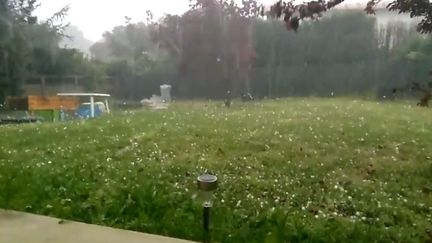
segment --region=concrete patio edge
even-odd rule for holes
[[[190,243],[190,241],[176,239],[160,236],[123,230],[100,226],[70,221],[62,221],[56,218],[0,209],[0,242],[3,243],[89,243],[118,243],[122,242],[133,243],[148,243],[152,242],[159,243]]]

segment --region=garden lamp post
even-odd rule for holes
[[[197,179],[198,188],[200,192],[200,197],[202,201],[203,211],[203,221],[204,235],[205,233],[204,240],[206,242],[208,242],[210,238],[209,230],[210,218],[210,210],[213,205],[213,194],[216,189],[217,189],[218,185],[216,176],[207,174],[206,174],[199,176]]]

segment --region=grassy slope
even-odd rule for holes
[[[207,171],[217,174],[221,182],[213,214],[213,239],[224,242],[275,242],[284,240],[341,241],[417,241],[427,239],[426,230],[431,227],[432,202],[432,111],[425,109],[408,107],[401,104],[382,104],[344,99],[288,99],[261,103],[237,104],[231,109],[226,109],[215,103],[180,103],[168,111],[142,111],[122,114],[93,121],[4,127],[0,127],[0,207],[32,212],[105,225],[196,240],[201,240],[200,207],[196,199],[196,176]]]

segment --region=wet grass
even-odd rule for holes
[[[301,241],[324,242],[416,242],[430,240],[432,205],[432,111],[402,104],[355,101],[347,99],[285,99],[258,103],[236,104],[230,109],[223,108],[220,103],[190,102],[177,103],[166,111],[145,111],[123,112],[94,121],[0,127],[0,207],[48,215],[91,223],[194,240],[202,240],[200,203],[196,196],[196,176],[206,172],[217,174],[220,182],[212,215],[212,239],[218,242],[292,242]]]

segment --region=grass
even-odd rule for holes
[[[432,111],[402,104],[338,99],[285,99],[244,104],[238,103],[228,110],[219,103],[205,102],[186,102],[174,104],[168,111],[142,111],[124,112],[92,121],[0,127],[0,207],[127,229],[201,241],[201,210],[196,191],[196,177],[205,172],[217,174],[220,182],[212,215],[212,239],[218,242],[395,242],[416,242],[430,240],[432,205]]]

